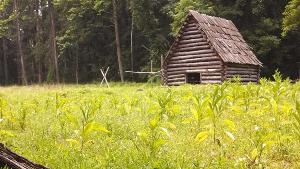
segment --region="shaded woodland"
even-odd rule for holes
[[[109,80],[122,81],[132,81],[132,75],[123,73],[127,70],[140,71],[150,71],[151,60],[155,70],[160,70],[160,56],[165,56],[174,38],[187,14],[190,9],[211,15],[225,18],[233,21],[264,66],[261,73],[262,77],[270,77],[277,68],[284,76],[293,79],[298,77],[298,66],[296,62],[300,62],[300,0],[282,0],[278,1],[268,0],[230,0],[226,1],[216,0],[1,0],[0,5],[0,85],[11,84],[60,83],[86,83],[99,80],[99,67],[111,67],[108,76]],[[134,76],[133,81],[145,81],[147,76]]]

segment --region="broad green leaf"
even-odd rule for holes
[[[269,149],[275,144],[275,141],[266,141],[265,143],[264,141],[264,146]]]
[[[199,118],[197,110],[193,109],[191,110],[193,115],[195,119],[196,120],[197,120],[198,122]]]
[[[96,124],[93,128],[94,131],[104,132],[105,133],[109,133],[110,131],[101,125],[100,124]]]
[[[209,135],[209,132],[205,131],[198,133],[195,139],[195,141],[200,142],[200,143],[206,140]]]
[[[159,148],[167,142],[168,141],[161,139],[157,139],[159,140],[155,140],[154,144],[154,148],[157,149]]]
[[[258,152],[257,148],[256,148],[252,150],[251,153],[251,158],[254,159],[258,156]]]
[[[85,125],[82,135],[85,136],[89,134],[90,134],[90,133],[92,130],[94,123],[87,123],[89,124]]]
[[[236,130],[236,127],[234,122],[228,119],[225,119],[224,122],[225,125],[230,129],[234,131]]]
[[[153,118],[155,119],[151,119],[149,122],[151,128],[153,129],[157,127],[158,126],[158,122],[159,122],[158,118]]]
[[[88,123],[85,127],[84,132],[83,130],[83,135],[86,136],[90,134],[90,133],[94,131],[98,131],[102,132],[109,133],[109,132],[106,128],[102,126],[98,123],[94,122],[90,122],[92,123]]]

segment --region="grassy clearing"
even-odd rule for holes
[[[300,83],[291,84],[287,81],[281,81],[278,75],[275,83],[263,80],[261,85],[250,84],[246,85],[224,83],[223,85],[185,86],[168,88],[157,86],[131,84],[121,86],[115,83],[112,88],[102,88],[96,85],[66,86],[52,86],[12,87],[0,88],[0,137],[2,142],[15,151],[38,163],[45,165],[52,168],[198,168],[300,168],[300,162],[300,92]]]

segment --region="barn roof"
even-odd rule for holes
[[[196,11],[190,10],[189,15],[194,17],[197,22],[199,27],[207,36],[208,40],[221,58],[225,63],[230,63],[249,64],[262,66],[262,64],[257,58],[243,38],[236,27],[232,21],[217,17],[210,16],[205,14],[200,14]]]

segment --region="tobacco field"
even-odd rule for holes
[[[293,84],[286,80],[282,80],[279,74],[274,75],[275,81],[261,80],[260,84],[244,84],[227,82],[221,85],[186,85],[178,87],[163,87],[159,85],[143,84],[112,84],[111,88],[106,88],[95,84],[85,85],[36,86],[24,87],[13,86],[0,88],[0,142],[19,154],[35,162],[51,168],[76,168],[80,169],[97,168],[218,168],[300,168],[300,82]]]

